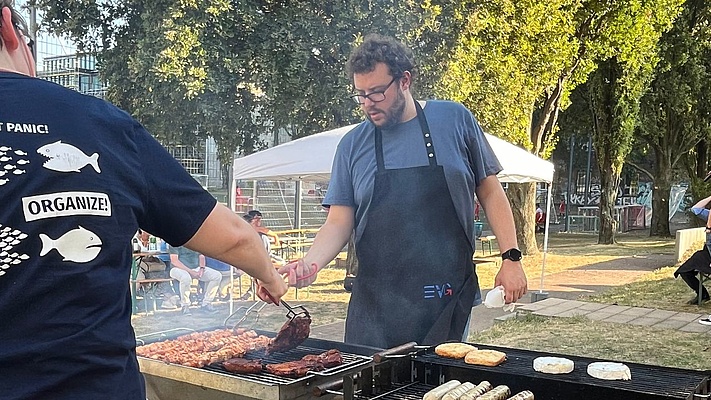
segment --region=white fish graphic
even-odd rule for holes
[[[13,171],[13,174],[18,175],[25,173],[27,172],[25,170],[21,170],[17,169]]]
[[[7,179],[0,179],[0,185],[2,185],[6,184],[9,180]]]
[[[5,176],[3,175],[7,174],[7,171],[0,171],[0,176]]]
[[[11,157],[3,156],[4,157],[0,157],[0,161],[2,161],[3,162],[12,160],[12,158]]]
[[[30,161],[22,159],[20,160],[18,160],[17,163],[18,164],[22,165],[30,163]]]
[[[55,240],[44,234],[39,234],[42,244],[42,249],[39,256],[44,256],[49,253],[52,249],[56,249],[63,257],[63,261],[70,261],[79,263],[83,263],[91,261],[98,255],[101,250],[102,241],[96,234],[80,226],[68,232]]]
[[[87,165],[91,165],[97,173],[101,172],[98,163],[99,154],[95,153],[90,156],[88,156],[80,150],[74,146],[58,141],[38,148],[37,153],[50,159],[43,164],[44,168],[60,172],[78,172]]]
[[[8,170],[16,168],[16,166],[11,164],[9,164],[2,167],[6,170]]]
[[[22,156],[27,155],[27,153],[21,150],[16,150],[13,152],[17,155]]]
[[[2,146],[1,148],[0,146],[0,151],[4,151],[3,152],[13,149],[11,148],[6,146]]]

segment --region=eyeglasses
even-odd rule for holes
[[[27,37],[26,38],[26,43],[34,59],[35,57],[36,59],[35,42],[31,38]]]
[[[377,103],[386,100],[385,93],[389,88],[399,77],[397,76],[392,79],[384,89],[380,91],[376,91],[368,94],[356,94],[349,97],[354,100],[358,104],[364,104],[366,99],[370,100],[372,102]]]

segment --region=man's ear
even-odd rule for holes
[[[0,31],[0,37],[5,45],[9,51],[16,51],[19,45],[19,40],[15,29],[12,23],[12,15],[11,10],[7,7],[3,7],[1,12]]]

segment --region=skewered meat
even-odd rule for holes
[[[261,360],[249,360],[242,358],[232,358],[221,363],[225,369],[231,372],[246,374],[249,373],[258,373],[262,371],[263,365]]]
[[[306,315],[307,316],[298,316],[286,322],[281,328],[274,339],[273,338],[267,346],[266,353],[284,352],[295,348],[305,341],[309,337],[311,320],[310,316]]]
[[[181,336],[173,340],[168,340],[137,347],[136,351],[137,355],[166,362],[199,368],[212,363],[222,361],[236,357],[242,357],[246,352],[264,349],[270,341],[268,337],[257,334],[253,331],[234,331],[229,328],[204,332],[197,332]]]
[[[342,356],[338,350],[333,349],[318,355],[305,355],[301,360],[275,364],[268,364],[263,368],[270,373],[279,376],[294,378],[304,377],[308,371],[320,371],[326,368],[334,367],[343,363]]]

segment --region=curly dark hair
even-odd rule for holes
[[[374,70],[377,63],[383,63],[387,65],[392,76],[395,77],[401,77],[405,71],[409,71],[413,79],[415,75],[415,70],[414,57],[412,51],[402,43],[391,37],[385,36],[378,34],[369,34],[364,39],[363,43],[354,49],[350,56],[346,65],[346,71],[352,84],[354,74],[368,73]]]
[[[19,31],[24,35],[29,37],[27,25],[24,19],[21,15],[17,9],[15,9],[14,0],[0,0],[0,10],[5,7],[9,8],[11,12],[11,18],[12,22]],[[0,41],[0,48],[2,48],[2,41]]]

